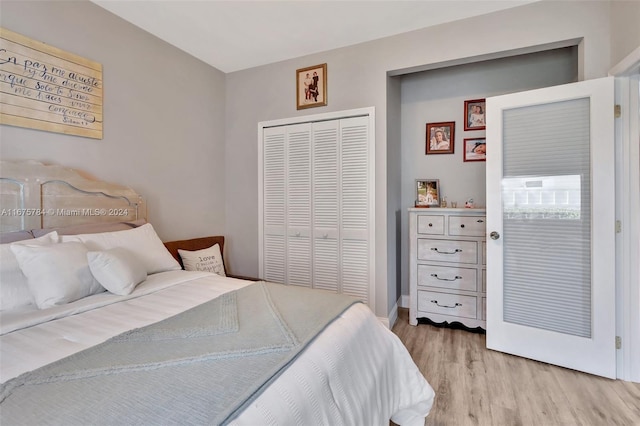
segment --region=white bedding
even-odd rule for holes
[[[382,325],[365,304],[356,304],[346,311],[323,332],[291,366],[232,422],[238,425],[387,425],[389,418],[399,424],[422,425],[433,403],[434,392],[417,368],[399,339]],[[151,275],[128,296],[118,296],[104,292],[63,306],[40,310],[34,308],[0,312],[0,381],[4,381],[102,342],[127,330],[154,323],[212,299],[226,292],[252,283],[202,272],[170,271]]]

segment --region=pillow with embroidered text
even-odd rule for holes
[[[185,270],[190,271],[201,271],[212,272],[222,276],[226,276],[224,264],[219,244],[214,244],[212,247],[195,251],[190,251],[178,249],[178,252],[182,260]]]

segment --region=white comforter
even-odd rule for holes
[[[232,422],[239,425],[388,425],[389,418],[399,424],[422,425],[433,403],[434,392],[417,368],[399,339],[382,325],[366,306],[357,303],[330,325],[284,373]],[[148,325],[183,311],[232,290],[251,284],[251,282],[198,272],[172,271],[149,276],[130,296],[116,296],[105,292],[67,305],[46,310],[28,309],[0,313],[0,381],[4,382],[21,374],[102,342],[127,330]]]

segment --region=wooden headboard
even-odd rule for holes
[[[93,223],[103,223],[133,221],[140,219],[147,219],[146,206],[142,197],[130,188],[94,179],[76,170],[56,165],[47,165],[34,161],[0,161],[0,204],[2,211],[0,218],[0,232],[7,232],[46,228],[55,228]]]
[[[224,236],[211,236],[209,237],[204,237],[185,240],[167,242],[163,243],[172,255],[180,264],[184,268],[181,258],[178,253],[178,249],[193,251],[199,250],[211,247],[217,243],[220,247],[220,252],[224,254]]]

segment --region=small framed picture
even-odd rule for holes
[[[454,154],[455,130],[455,122],[441,122],[439,123],[427,123],[426,128],[426,155],[433,154]]]
[[[296,70],[296,104],[298,110],[308,108],[323,106],[327,105],[327,63]]]
[[[463,140],[464,146],[464,155],[463,160],[464,162],[479,161],[486,161],[486,138],[468,138]]]
[[[416,182],[416,196],[415,207],[438,207],[440,203],[439,183],[439,179],[418,179]]]
[[[485,119],[485,99],[476,99],[474,100],[468,100],[464,102],[465,118],[464,130],[482,130],[486,128]]]

